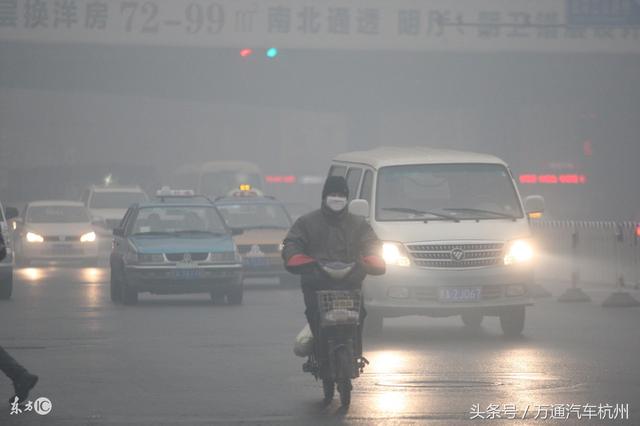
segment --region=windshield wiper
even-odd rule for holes
[[[516,216],[506,213],[498,212],[489,210],[472,208],[443,208],[443,210],[452,211],[458,211],[474,213],[478,213],[491,214],[499,217],[515,220],[518,218]]]
[[[427,214],[457,222],[459,222],[459,218],[454,215],[429,210],[425,211],[409,208],[397,207],[399,208],[383,208],[382,210],[388,211],[392,211],[411,214],[421,215],[425,215]]]
[[[170,233],[169,232],[157,231],[150,231],[148,232],[141,232],[133,233],[132,236],[163,236],[170,235]]]

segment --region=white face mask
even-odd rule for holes
[[[339,212],[343,210],[347,205],[347,199],[346,197],[336,196],[327,196],[326,203],[329,209],[330,209],[335,212]]]

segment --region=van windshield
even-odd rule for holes
[[[376,197],[376,221],[433,220],[466,220],[509,219],[522,218],[523,214],[512,179],[504,166],[497,164],[434,164],[430,165],[413,165],[384,167],[379,170]]]

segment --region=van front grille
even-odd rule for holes
[[[486,267],[500,265],[503,260],[503,253],[504,243],[500,242],[466,243],[448,242],[446,243],[417,243],[407,244],[406,246],[412,259],[417,266],[427,268],[463,268]]]

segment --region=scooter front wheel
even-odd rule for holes
[[[338,382],[337,386],[340,397],[341,405],[346,407],[350,405],[351,399],[351,395],[352,385],[350,379],[346,379]]]
[[[323,379],[324,402],[327,403],[331,402],[333,400],[335,391],[334,381],[330,379]]]

